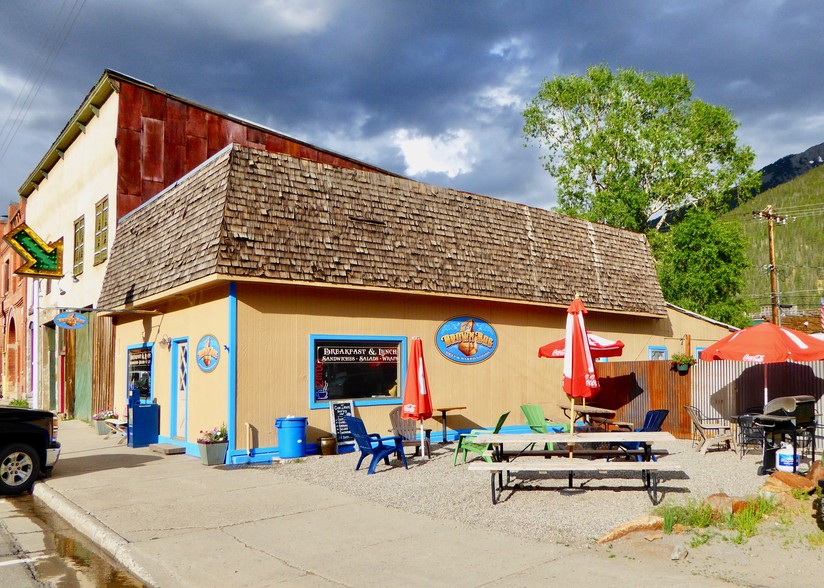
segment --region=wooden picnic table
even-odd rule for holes
[[[633,423],[613,420],[616,415],[615,410],[589,405],[577,404],[573,406],[575,413],[575,419],[582,418],[587,428],[592,429],[602,428],[607,429],[611,426],[630,430],[634,427]],[[568,419],[570,418],[569,410],[571,409],[569,405],[558,404]]]
[[[477,436],[473,442],[492,445],[493,463],[473,462],[468,465],[470,470],[488,471],[491,475],[492,501],[496,503],[505,486],[510,480],[511,472],[525,471],[536,472],[567,472],[571,489],[574,472],[588,471],[601,473],[635,471],[640,472],[644,485],[654,505],[660,501],[658,490],[658,471],[680,471],[680,466],[667,461],[661,462],[652,461],[655,455],[666,455],[664,451],[653,451],[651,444],[676,440],[669,432],[647,432],[617,431],[596,433],[498,434],[485,433]],[[608,443],[641,443],[639,450],[629,450],[628,457],[640,457],[642,461],[620,462],[608,461],[604,458],[617,457],[615,449],[608,449]],[[547,443],[565,443],[569,446],[563,450],[531,450],[534,445],[541,447]],[[558,459],[523,459],[531,456],[554,457]],[[579,455],[590,459],[579,459],[576,455],[576,448]],[[504,471],[507,475],[505,484],[503,478]],[[506,445],[510,445],[510,450],[505,450]],[[498,480],[497,489],[495,481],[496,475]]]

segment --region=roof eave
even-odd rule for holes
[[[19,196],[26,198],[36,190],[42,180],[46,178],[48,174],[79,135],[84,132],[84,128],[92,119],[98,115],[100,108],[116,89],[107,69],[89,93],[86,98],[40,161],[18,190]]]

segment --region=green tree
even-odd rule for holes
[[[544,166],[557,182],[560,212],[640,232],[646,232],[649,221],[660,216],[659,226],[664,223],[668,211],[698,204],[712,210],[723,211],[735,187],[740,200],[747,199],[760,184],[759,174],[751,169],[755,154],[748,146],[738,146],[735,135],[738,124],[728,110],[692,98],[693,85],[685,75],[664,75],[620,68],[615,74],[604,65],[588,67],[586,75],[559,76],[543,82],[538,93],[524,111],[524,134],[527,142],[534,141],[548,149]]]
[[[747,242],[739,223],[721,222],[712,212],[696,209],[688,212],[680,223],[675,224],[669,233],[650,233],[650,243],[657,261],[658,275],[664,298],[673,304],[735,326],[744,327],[750,323],[746,315],[748,308],[741,295],[744,284],[741,272],[750,265],[746,256]]]

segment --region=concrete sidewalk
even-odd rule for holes
[[[670,587],[696,585],[690,563],[614,557],[597,549],[574,549],[557,544],[526,540],[507,534],[416,515],[280,476],[266,468],[233,469],[203,466],[198,459],[183,455],[164,456],[146,449],[133,449],[96,434],[93,428],[77,420],[60,423],[62,453],[52,478],[35,484],[34,495],[108,552],[148,585],[162,587],[257,586],[479,586],[494,585],[535,586],[555,581],[562,585],[597,586],[666,584]],[[700,579],[701,586],[729,586],[725,581],[705,577]]]

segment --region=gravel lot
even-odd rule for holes
[[[366,469],[371,458],[367,458],[359,471],[354,470],[360,452],[333,456],[313,456],[272,466],[276,475],[289,476],[410,512],[427,515],[439,520],[453,520],[483,526],[537,540],[576,545],[590,544],[615,527],[637,516],[652,513],[653,507],[637,473],[625,474],[611,473],[609,478],[586,473],[576,473],[575,490],[568,490],[566,474],[551,474],[526,481],[536,490],[505,491],[499,504],[492,506],[488,472],[469,472],[465,465],[452,466],[454,443],[444,447],[433,445],[433,459],[408,458],[409,470],[405,471],[397,459],[387,466],[381,462],[375,475],[367,476]],[[733,496],[754,495],[766,479],[756,474],[761,454],[752,449],[741,459],[732,451],[711,450],[705,455],[695,452],[689,440],[655,444],[669,451],[671,455],[659,459],[679,464],[684,471],[675,473],[662,473],[658,489],[664,493],[664,502],[684,503],[690,500],[701,500],[713,493],[724,492]]]

